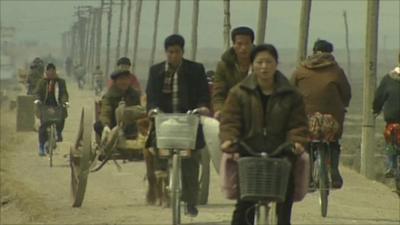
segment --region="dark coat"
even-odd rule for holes
[[[181,113],[185,113],[189,110],[204,106],[209,108],[210,102],[210,97],[207,78],[206,78],[204,66],[201,64],[184,59],[178,73],[178,86],[179,110]],[[172,94],[163,93],[164,80],[165,76],[165,61],[152,66],[149,71],[149,75],[146,92],[147,96],[147,109],[149,110],[157,108],[166,113],[173,113],[172,100]]]
[[[189,110],[195,109],[199,107],[209,107],[210,103],[210,95],[204,67],[202,64],[184,59],[178,71],[178,97],[179,113],[185,113]],[[147,110],[149,111],[155,108],[159,108],[162,112],[169,113],[173,113],[172,98],[172,94],[163,93],[164,81],[166,73],[165,68],[166,61],[159,63],[152,66],[149,71],[149,75],[146,92],[147,96]],[[196,149],[200,149],[205,145],[203,133],[201,127],[199,130],[197,140]],[[156,147],[154,127],[153,127],[150,133],[147,145],[148,146]]]
[[[69,101],[69,97],[65,80],[61,78],[56,78],[55,81],[55,86],[58,87],[55,91],[59,90],[58,91],[58,93],[55,93],[56,100],[57,102],[57,106],[61,106],[65,103]],[[45,104],[49,96],[48,95],[48,90],[49,80],[45,78],[42,78],[42,79],[38,81],[35,92],[36,96],[36,99],[41,101],[44,105]],[[65,109],[64,107],[64,116],[66,117],[68,116],[66,107]]]
[[[230,91],[222,112],[222,117],[220,125],[220,138],[222,142],[229,140],[244,139],[244,141],[255,149],[262,149],[268,151],[272,151],[285,141],[291,141],[305,144],[307,140],[307,118],[305,113],[304,104],[301,94],[297,92],[295,88],[290,85],[286,77],[278,71],[275,73],[274,90],[269,99],[265,110],[263,109],[261,97],[257,87],[258,85],[254,74],[247,77]]]
[[[395,70],[391,72],[383,78],[379,85],[378,89],[376,91],[375,98],[373,104],[373,109],[374,113],[380,113],[383,107],[384,114],[384,118],[387,123],[400,123],[400,68],[397,68],[398,72]]]
[[[349,105],[351,97],[351,87],[343,70],[337,63],[331,53],[317,53],[309,57],[299,65],[299,66],[294,72],[291,79],[293,85],[295,85],[302,94],[304,98],[307,114],[311,114],[317,112],[324,114],[331,114],[337,121],[340,125],[340,128],[338,138],[342,137],[343,125],[346,109]]]
[[[124,99],[126,106],[140,105],[140,93],[131,87],[129,87],[127,91],[123,92],[114,85],[112,85],[102,99],[101,108],[99,119],[103,126],[108,126],[111,128],[116,125],[116,120],[115,111],[118,106],[120,101]]]

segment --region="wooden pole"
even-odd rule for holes
[[[230,0],[224,0],[224,47],[226,50],[230,48],[230,32],[231,28],[230,19]]]
[[[153,38],[151,54],[150,61],[150,66],[154,64],[156,48],[157,44],[158,26],[159,17],[160,5],[160,0],[156,0],[155,4],[154,25]]]
[[[300,23],[300,32],[298,45],[298,49],[297,64],[298,64],[305,59],[307,55],[308,37],[309,32],[310,14],[312,2],[311,0],[302,0],[301,14]]]
[[[131,14],[132,4],[132,0],[126,0],[128,1],[127,14],[127,19],[126,36],[125,43],[124,56],[128,56],[129,46],[130,33],[131,21]]]
[[[191,55],[191,60],[195,61],[196,59],[197,51],[198,33],[198,29],[199,11],[199,0],[193,0],[193,15],[192,28],[192,32]]]
[[[101,53],[102,35],[102,19],[104,3],[104,0],[101,0],[101,5],[97,12],[98,14],[97,26],[96,37],[97,38],[96,43],[96,58],[95,62],[96,66],[100,65],[101,63]],[[108,77],[107,73],[106,74]]]
[[[267,19],[268,5],[268,1],[266,0],[259,0],[259,5],[258,20],[257,31],[256,44],[260,44],[264,43],[265,39],[266,27]]]
[[[92,9],[91,12],[92,18],[93,18],[91,27],[90,42],[89,46],[90,46],[89,50],[88,63],[88,67],[89,71],[92,71],[93,69],[94,60],[95,48],[95,39],[96,27],[98,19],[98,15],[96,11],[96,9]]]
[[[120,6],[120,10],[119,25],[117,41],[116,54],[116,59],[117,61],[120,56],[121,40],[122,34],[122,30],[123,16],[124,0],[121,0]]]
[[[111,36],[111,32],[112,14],[112,8],[113,0],[110,0],[108,15],[108,19],[107,34],[107,38],[106,55],[106,63],[105,68],[106,66],[105,73],[107,77],[109,73],[110,59],[110,54]]]
[[[376,144],[374,140],[375,138],[375,121],[372,110],[372,104],[376,87],[377,52],[378,38],[378,29],[379,7],[379,0],[367,1],[367,24],[366,35],[365,68],[363,92],[363,123],[362,128],[361,151],[361,173],[370,179],[374,179],[374,155]]]
[[[174,20],[173,33],[175,34],[179,33],[179,26],[180,10],[180,0],[175,0],[175,7]]]
[[[344,22],[345,28],[345,40],[346,44],[347,60],[347,76],[351,77],[351,58],[350,54],[349,39],[348,18],[347,20],[347,11],[343,11]]]
[[[140,28],[140,21],[142,5],[142,0],[137,0],[136,12],[135,17],[134,42],[134,46],[132,63],[133,65],[131,66],[135,67],[136,66],[137,56],[138,47],[138,43]]]

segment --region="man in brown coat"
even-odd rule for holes
[[[249,74],[250,66],[250,52],[253,47],[254,37],[254,33],[252,29],[247,27],[238,27],[232,30],[231,37],[233,46],[224,53],[221,57],[221,61],[219,61],[217,67],[216,72],[214,77],[212,95],[212,101],[214,113],[214,117],[218,119],[220,115],[223,105],[228,95],[230,89],[242,80]]]
[[[336,137],[337,141],[341,138],[343,130],[343,125],[346,109],[349,105],[351,97],[351,87],[342,68],[338,64],[332,54],[333,50],[333,45],[327,41],[323,40],[316,40],[313,50],[314,54],[310,56],[299,65],[292,75],[291,82],[297,87],[304,97],[306,108],[306,113],[311,114],[317,112],[324,114],[331,114],[340,125],[339,131]],[[331,174],[333,187],[339,188],[343,185],[343,181],[338,169],[340,152],[340,146],[338,141],[331,143],[331,151],[332,167]]]

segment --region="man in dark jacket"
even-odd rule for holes
[[[214,113],[214,117],[218,119],[220,118],[220,114],[224,103],[228,95],[230,89],[241,81],[249,74],[250,66],[250,53],[253,47],[254,37],[254,33],[252,29],[247,27],[238,27],[232,30],[231,38],[234,45],[224,53],[221,57],[221,61],[218,63],[214,79],[213,86],[212,97],[212,101]]]
[[[101,136],[103,129],[107,129],[109,132],[116,124],[116,118],[115,111],[121,101],[124,101],[126,106],[131,106],[140,105],[140,93],[136,90],[130,85],[130,75],[131,75],[129,70],[116,70],[111,76],[112,81],[113,81],[111,86],[103,97],[102,99],[99,120],[95,123],[94,128],[97,134]],[[137,136],[137,127],[134,125],[125,127],[124,131],[126,136]]]
[[[68,105],[69,98],[66,84],[64,79],[58,77],[56,72],[56,68],[54,64],[49,63],[46,68],[46,77],[39,81],[35,92],[36,94],[36,98],[35,103],[38,104],[40,103],[40,108],[47,106],[56,107],[62,108],[62,118],[60,118],[60,122],[56,123],[57,137],[57,141],[62,141],[62,133],[67,115],[67,111],[66,108]],[[45,144],[48,138],[46,132],[47,127],[51,124],[43,122],[43,118],[41,118],[41,123],[39,129],[39,156],[46,156],[45,148]],[[39,113],[39,117],[43,116],[42,113]]]
[[[153,109],[158,109],[166,113],[185,113],[189,110],[199,108],[202,113],[206,114],[209,112],[208,108],[210,103],[210,99],[207,80],[204,67],[202,64],[190,61],[183,58],[184,48],[184,40],[182,36],[176,34],[167,37],[164,44],[167,60],[163,62],[154,65],[150,68],[147,86],[147,108],[149,112]],[[195,216],[199,213],[196,207],[199,185],[198,181],[199,169],[199,151],[197,150],[192,155],[192,157],[182,160],[182,187],[183,189],[182,200],[187,203],[186,213],[190,216]],[[152,132],[150,140],[154,140],[154,132]],[[205,146],[198,146],[199,149]],[[149,142],[154,143],[154,141]]]
[[[376,116],[383,110],[384,114],[384,119],[387,125],[396,123],[400,123],[400,53],[399,56],[399,65],[393,70],[383,77],[376,92],[375,97],[373,104],[373,111]],[[388,169],[385,174],[386,177],[394,177],[397,166],[397,160],[398,151],[396,151],[388,144],[386,147],[387,153],[388,165]]]
[[[35,91],[39,82],[43,77],[44,73],[44,64],[43,60],[38,57],[36,57],[33,61],[30,67],[30,69],[27,80],[27,94],[30,95],[34,95],[35,93]]]

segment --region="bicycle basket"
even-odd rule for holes
[[[199,123],[199,117],[195,115],[183,114],[160,114],[155,117],[156,133],[157,148],[172,149],[194,149],[196,144],[196,140]]]
[[[40,109],[41,117],[40,117],[42,122],[44,123],[49,122],[58,122],[62,120],[63,118],[63,108],[59,107],[49,106],[42,106]]]
[[[277,158],[244,157],[244,158],[239,159],[239,183],[240,197],[242,200],[251,201],[267,200],[271,201],[282,202],[285,200],[286,192],[291,169],[291,165],[289,161],[285,159]]]

